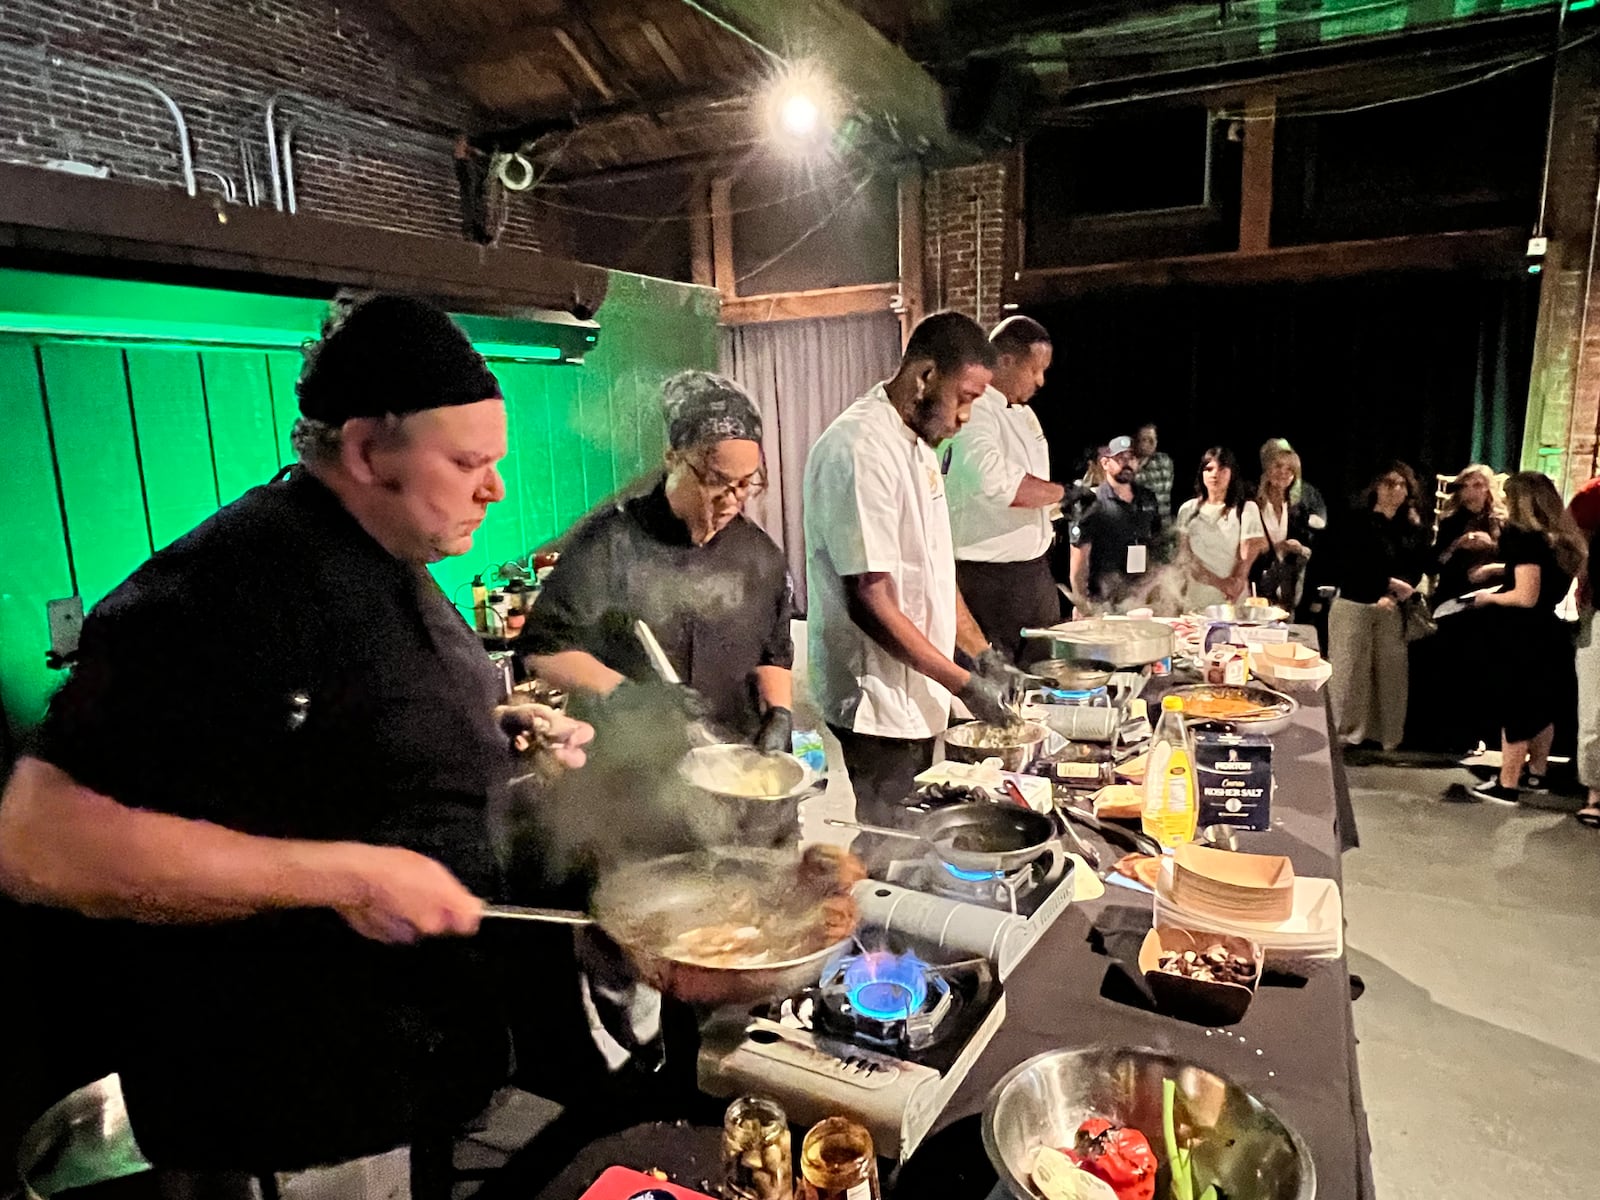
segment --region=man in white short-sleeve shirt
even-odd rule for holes
[[[1050,480],[1049,447],[1037,416],[1028,405],[1043,383],[1054,352],[1048,331],[1038,322],[1020,314],[1002,321],[989,336],[997,356],[991,385],[974,404],[969,421],[947,447],[949,501],[960,592],[986,635],[1015,661],[1046,657],[1048,642],[1023,640],[1018,633],[1022,628],[1048,626],[1060,620],[1060,598],[1049,562],[1054,535],[1051,513],[1065,498],[1065,487]]]
[[[959,430],[990,379],[993,351],[981,328],[965,316],[949,312],[931,315],[914,329],[895,377],[874,387],[837,417],[810,450],[804,479],[804,516],[807,550],[809,660],[813,693],[841,745],[857,799],[857,819],[898,824],[918,772],[932,763],[934,739],[948,724],[951,697],[956,694],[979,719],[1004,720],[1006,679],[1000,669],[968,670],[953,660],[958,647],[975,661],[989,648],[958,593],[944,481],[933,447]]]

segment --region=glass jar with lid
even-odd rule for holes
[[[799,1200],[881,1200],[875,1150],[870,1132],[861,1125],[841,1117],[832,1117],[819,1122],[808,1131],[802,1143],[801,1160],[802,1183],[796,1194]]]

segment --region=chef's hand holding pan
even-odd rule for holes
[[[589,724],[569,717],[542,704],[526,703],[498,706],[494,712],[515,751],[522,752],[538,749],[547,753],[557,762],[569,768],[583,767],[587,757],[583,747],[593,740],[595,730]]]
[[[755,740],[755,747],[764,752],[790,753],[792,749],[793,716],[789,707],[773,706],[768,709],[763,718]]]
[[[485,902],[467,889],[446,867],[430,857],[400,847],[342,843],[329,848],[338,853],[345,882],[332,906],[356,932],[375,941],[406,944],[428,936],[467,935],[476,933]]]

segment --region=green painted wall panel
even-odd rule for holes
[[[268,376],[278,443],[277,462],[280,467],[295,461],[290,438],[293,425],[299,414],[295,385],[303,364],[302,354],[290,352],[267,352]]]
[[[46,700],[59,678],[44,662],[49,643],[45,604],[48,599],[71,596],[72,586],[33,344],[21,338],[0,337],[0,428],[5,431],[6,467],[0,474],[0,618],[0,703],[13,734],[19,736],[42,718]]]
[[[217,485],[211,459],[211,442],[197,353],[189,349],[128,347],[126,353],[152,541],[159,550],[201,522],[217,508]]]
[[[265,354],[258,351],[207,350],[201,356],[220,501],[225,505],[252,487],[268,482],[277,473],[279,449]]]
[[[40,349],[68,531],[78,587],[87,609],[119,583],[151,553],[122,349],[106,345],[45,342]]]
[[[267,479],[292,458],[288,434],[298,411],[293,389],[303,361],[294,350],[221,348],[177,343],[112,344],[102,340],[0,335],[0,425],[8,436],[8,465],[0,484],[0,659],[0,693],[15,732],[35,725],[60,676],[43,665],[48,642],[45,600],[73,594],[69,561],[77,565],[79,589],[89,607],[159,546],[186,531],[223,503]],[[470,577],[552,541],[590,508],[660,464],[664,437],[659,407],[660,382],[687,367],[715,368],[717,301],[709,290],[616,273],[598,318],[604,333],[582,366],[548,366],[497,358],[491,361],[506,394],[511,451],[503,468],[507,499],[492,508],[471,553],[433,566],[442,587],[466,610]],[[63,533],[35,360],[36,349],[44,364],[71,542]],[[160,320],[161,286],[141,284],[139,317]]]

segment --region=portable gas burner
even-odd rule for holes
[[[860,908],[864,924],[938,947],[944,953],[980,955],[992,963],[1002,981],[1044,932],[1070,904],[1074,892],[1073,861],[1059,848],[1013,872],[962,870],[934,856],[890,863],[883,881],[869,879],[857,883],[851,891]]]
[[[933,962],[901,941],[898,948],[843,956],[831,963],[819,984],[784,999],[743,1012],[718,1014],[703,1030],[698,1069],[700,1088],[719,1097],[755,1092],[777,1099],[795,1124],[806,1125],[830,1115],[847,1114],[868,1127],[880,1154],[905,1159],[915,1150],[1004,1018],[1004,996],[991,964],[982,958]]]

